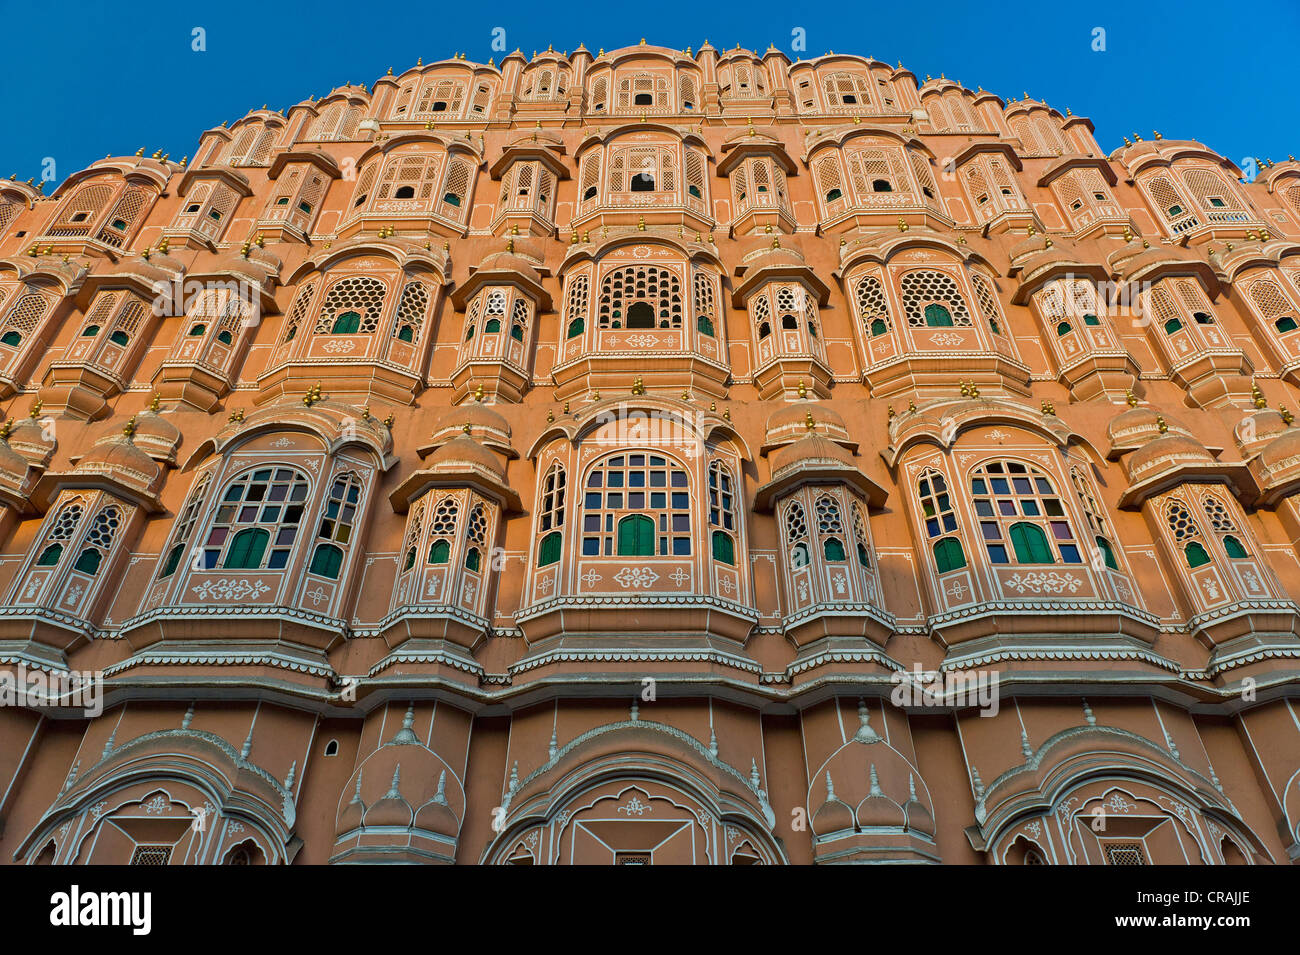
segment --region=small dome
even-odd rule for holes
[[[1262,409],[1244,417],[1234,428],[1234,438],[1242,453],[1248,455],[1257,453],[1275,438],[1286,433],[1290,428],[1279,412],[1271,409]]]
[[[1295,467],[1300,461],[1300,428],[1288,428],[1274,438],[1259,452],[1259,462],[1267,473],[1278,473]]]
[[[29,466],[28,459],[10,447],[8,443],[0,440],[0,484],[8,487],[15,492],[20,492],[25,482]]]
[[[78,473],[95,473],[111,476],[140,491],[153,492],[161,472],[159,465],[146,453],[135,445],[129,436],[119,435],[102,440],[78,461],[74,470]]]
[[[8,438],[8,445],[37,466],[43,467],[53,453],[57,444],[52,427],[48,429],[37,418],[29,416],[15,421]]]
[[[855,452],[858,444],[850,440],[847,427],[842,417],[832,409],[817,402],[808,401],[789,404],[779,408],[770,415],[767,422],[763,453],[798,441],[812,433],[817,434],[844,445]],[[810,419],[814,425],[811,432],[807,426]]]
[[[819,836],[831,833],[855,829],[855,818],[852,808],[834,795],[834,785],[829,772],[826,776],[828,794],[828,798],[813,814],[811,821],[812,831]]]
[[[1166,416],[1149,407],[1134,407],[1114,417],[1107,428],[1113,454],[1121,454],[1144,446],[1149,442],[1166,434],[1193,437],[1192,431],[1179,420]],[[1166,431],[1162,432],[1160,424],[1163,417]]]
[[[855,467],[852,453],[830,440],[816,433],[813,433],[775,451],[771,456],[773,477],[791,468],[802,465],[834,463]]]
[[[146,411],[136,415],[136,428],[133,438],[134,443],[156,461],[171,463],[175,462],[175,452],[181,440],[181,431],[168,418],[153,411]]]
[[[903,827],[906,822],[906,815],[900,805],[884,794],[881,789],[875,763],[870,766],[869,774],[871,790],[867,797],[860,802],[856,811],[858,825],[864,829],[879,827]]]
[[[463,435],[446,443],[434,451],[426,463],[428,469],[434,471],[448,471],[452,472],[468,470],[481,473],[498,482],[504,482],[504,469],[496,455],[467,435]]]
[[[400,793],[401,764],[395,768],[391,786],[386,794],[366,810],[363,818],[365,827],[408,827],[413,823],[414,814],[410,804]]]
[[[516,252],[500,251],[486,256],[479,262],[478,271],[497,271],[517,273],[532,283],[540,285],[542,281],[541,277],[536,268],[537,262]]]
[[[1214,457],[1199,441],[1192,437],[1179,434],[1167,434],[1148,443],[1134,452],[1127,464],[1130,482],[1135,484],[1179,467],[1203,465],[1213,463]]]

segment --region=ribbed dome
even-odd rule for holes
[[[497,456],[469,437],[463,435],[450,441],[433,452],[426,464],[428,469],[434,471],[460,471],[466,468],[484,473],[498,481],[504,481],[504,470]]]
[[[1266,470],[1271,472],[1284,470],[1293,466],[1290,462],[1300,457],[1300,428],[1287,428],[1287,430],[1271,440],[1263,449],[1259,455],[1260,462]]]
[[[501,251],[487,255],[479,264],[479,271],[502,271],[518,273],[531,282],[537,284],[541,284],[541,276],[537,271],[535,262],[515,252]]]
[[[1283,435],[1291,429],[1279,412],[1271,409],[1262,409],[1244,417],[1234,428],[1234,439],[1243,453],[1250,454],[1258,451],[1279,435]]]
[[[811,828],[816,835],[825,835],[829,833],[855,829],[855,816],[851,807],[834,795],[834,784],[829,772],[826,777],[828,796],[827,800],[812,813]]]
[[[134,444],[128,436],[121,435],[103,440],[78,461],[74,471],[81,473],[96,473],[110,475],[142,491],[152,491],[161,473],[159,466],[150,456]]]
[[[9,446],[7,442],[0,441],[0,483],[6,485],[15,490],[21,489],[27,474],[29,463],[27,459]]]
[[[1154,409],[1147,407],[1134,407],[1114,417],[1107,429],[1113,452],[1122,452],[1141,447],[1162,435],[1160,426],[1161,414]],[[1192,431],[1179,420],[1163,415],[1166,433],[1191,437]]]
[[[1146,480],[1158,474],[1186,465],[1203,465],[1214,461],[1213,455],[1195,438],[1179,434],[1168,434],[1151,441],[1133,453],[1128,462],[1129,478],[1132,483]]]
[[[794,466],[812,463],[821,464],[833,462],[855,467],[852,454],[841,446],[818,434],[813,433],[774,452],[771,457],[773,477]]]
[[[847,427],[842,417],[829,407],[815,402],[801,402],[784,405],[769,416],[766,427],[770,438],[774,432],[793,426],[806,430],[807,418],[810,414],[818,432],[823,432],[828,429],[834,432],[842,432],[847,436]]]
[[[856,814],[858,825],[864,829],[875,827],[901,827],[905,825],[906,815],[899,804],[885,795],[880,787],[876,766],[872,764],[869,771],[869,776],[871,783],[871,792],[857,807]]]
[[[363,822],[368,827],[409,827],[413,821],[414,814],[410,804],[400,793],[401,769],[400,764],[395,768],[391,785],[387,793],[364,812]]]
[[[145,411],[136,416],[136,428],[133,438],[134,443],[152,458],[161,461],[174,461],[175,451],[181,440],[181,431],[167,417],[152,411]]]
[[[44,465],[54,450],[57,443],[52,428],[48,430],[37,418],[29,417],[18,419],[12,426],[8,440],[9,446],[32,461]]]

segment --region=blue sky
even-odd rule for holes
[[[905,64],[922,79],[929,72],[1011,97],[1029,94],[1094,120],[1100,145],[1109,152],[1129,133],[1198,139],[1235,161],[1254,155],[1280,160],[1300,150],[1292,77],[1300,34],[1299,0],[1255,0],[1240,4],[1193,2],[1007,4],[997,1],[937,0],[897,3],[701,3],[530,3],[515,13],[512,4],[384,0],[362,3],[319,0],[309,5],[245,0],[179,5],[62,4],[35,24],[30,6],[0,0],[0,13],[31,28],[9,43],[0,74],[24,110],[10,112],[0,144],[0,176],[39,177],[49,158],[57,180],[101,157],[162,149],[174,158],[193,153],[200,131],[261,106],[284,107],[348,81],[369,83],[384,73],[461,51],[482,62],[492,55],[493,30],[503,28],[508,50],[611,48],[640,41],[695,49],[707,38],[716,46],[764,49],[772,42],[793,58],[793,30],[806,30],[806,56],[850,51]],[[193,28],[206,30],[206,52],[192,50]],[[1105,30],[1105,52],[1093,51],[1094,30]]]

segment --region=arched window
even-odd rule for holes
[[[693,284],[694,290],[694,307],[697,317],[697,328],[700,333],[712,337],[716,334],[713,319],[716,308],[716,301],[713,275],[704,271],[697,271],[694,276]]]
[[[345,548],[351,538],[359,507],[361,484],[359,478],[353,474],[344,474],[335,479],[326,501],[317,535],[317,544],[310,566],[310,572],[337,580],[342,564]]]
[[[1098,552],[1094,557],[1100,556],[1102,564],[1113,570],[1120,570],[1114,548],[1109,540],[1110,532],[1104,511],[1093,494],[1091,485],[1078,468],[1071,468],[1070,478],[1075,488],[1088,526],[1094,537]]]
[[[406,536],[404,543],[404,557],[402,563],[402,574],[414,568],[417,558],[417,550],[423,529],[425,505],[422,500],[412,512],[408,524]]]
[[[207,487],[211,477],[211,471],[201,476],[194,486],[177,522],[172,544],[162,568],[159,578],[164,579],[171,576],[177,570],[203,506]]]
[[[925,306],[925,325],[929,327],[950,327],[954,324],[951,315],[947,308],[941,304],[933,303]]]
[[[860,318],[872,337],[885,334],[889,328],[890,319],[887,301],[882,284],[878,278],[873,275],[865,275],[858,281],[855,291],[855,298]]]
[[[46,539],[46,544],[36,562],[37,566],[54,566],[58,564],[64,551],[65,543],[70,540],[83,514],[83,508],[80,502],[72,502],[63,506],[56,516]]]
[[[309,487],[306,477],[295,469],[280,467],[258,469],[245,472],[227,485],[203,544],[203,569],[227,568],[236,569],[282,569],[287,566],[303,518]]]
[[[558,463],[552,466],[547,473],[542,485],[542,496],[539,511],[539,532],[543,535],[539,549],[538,566],[546,566],[555,563],[560,559],[562,547],[562,530],[564,526],[566,490],[566,470]]]
[[[735,560],[735,535],[734,486],[730,470],[721,460],[715,460],[710,465],[708,475],[709,523],[714,529],[712,537],[713,558],[734,566]]]
[[[691,554],[691,518],[688,472],[674,461],[660,455],[632,452],[608,457],[589,472],[584,490],[582,552],[584,556],[606,556],[630,554],[638,556],[687,556]],[[628,521],[630,515],[644,520]]]
[[[566,338],[574,338],[582,334],[585,329],[585,319],[589,305],[590,277],[584,273],[573,277],[569,284],[566,309],[566,315],[568,322],[566,332]]]
[[[419,281],[412,281],[407,283],[402,293],[394,323],[394,338],[411,344],[419,339],[430,299],[429,288]]]
[[[113,504],[101,510],[95,517],[74,567],[78,571],[94,577],[103,559],[110,551],[113,539],[121,524],[122,510]]]
[[[1218,537],[1228,557],[1234,559],[1246,558],[1250,556],[1242,542],[1240,534],[1225,505],[1214,496],[1206,496],[1203,501],[1203,508],[1212,529]]]
[[[973,471],[970,484],[973,504],[990,561],[995,564],[1010,563],[1009,542],[1017,563],[1055,563],[1058,556],[1064,563],[1081,563],[1082,555],[1068,519],[1063,501],[1058,497],[1046,475],[1036,468],[1017,461],[994,461],[980,466]]]
[[[810,562],[807,522],[803,505],[796,501],[792,501],[786,511],[784,524],[791,569],[797,569],[808,566]]]
[[[464,562],[468,569],[476,572],[480,570],[482,551],[486,546],[486,516],[482,505],[476,504],[471,510],[468,518],[466,536],[468,544]]]
[[[838,504],[830,495],[822,495],[815,503],[815,512],[818,536],[821,543],[824,560],[835,562],[841,562],[847,559],[844,543],[844,529]]]
[[[430,528],[431,542],[427,560],[428,564],[447,564],[450,558],[451,541],[456,534],[459,512],[459,505],[453,498],[445,498],[435,507]]]
[[[865,569],[869,569],[871,565],[869,553],[868,540],[865,521],[861,509],[857,504],[852,504],[851,509],[858,562]]]
[[[1200,530],[1191,514],[1181,500],[1171,499],[1165,504],[1165,519],[1174,539],[1175,545],[1181,549],[1189,568],[1195,568],[1210,563],[1211,558],[1200,540]]]
[[[10,347],[16,347],[21,344],[22,340],[33,331],[37,324],[45,315],[50,303],[46,296],[33,292],[27,292],[17,298],[8,311],[0,327],[5,329],[0,342]]]

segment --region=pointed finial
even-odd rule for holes
[[[1032,749],[1027,732],[1024,728],[1022,728],[1021,739],[1021,747],[1023,756],[1028,760],[1032,755]]]
[[[1139,403],[1137,398],[1131,389],[1126,389],[1126,402],[1129,407],[1137,407],[1138,403]]]
[[[509,792],[513,794],[519,788],[518,763],[516,760],[512,766],[509,781]]]
[[[755,758],[751,760],[751,770],[750,779],[752,787],[756,790],[759,788],[760,782],[760,777]]]
[[[193,719],[195,710],[195,704],[191,701],[183,717],[181,728],[183,730],[187,730],[189,729]]]
[[[870,789],[870,795],[874,797],[884,796],[880,786],[876,767],[873,762],[869,767]]]
[[[858,716],[860,725],[854,737],[854,741],[862,743],[873,743],[878,742],[882,739],[869,723],[869,711],[863,698],[858,699]]]
[[[101,754],[101,760],[108,758],[113,751],[115,740],[116,729],[114,729],[106,741]]]
[[[548,759],[552,761],[555,759],[557,752],[557,735],[554,726],[552,732],[548,745]]]
[[[639,708],[637,700],[635,697],[631,705],[630,718],[631,722],[637,722],[639,719]]]
[[[1082,703],[1085,721],[1090,726],[1096,726],[1097,722],[1096,718],[1091,708],[1086,699],[1082,699]]]
[[[395,767],[389,791],[385,795],[384,799],[401,799],[400,786],[400,762]]]

